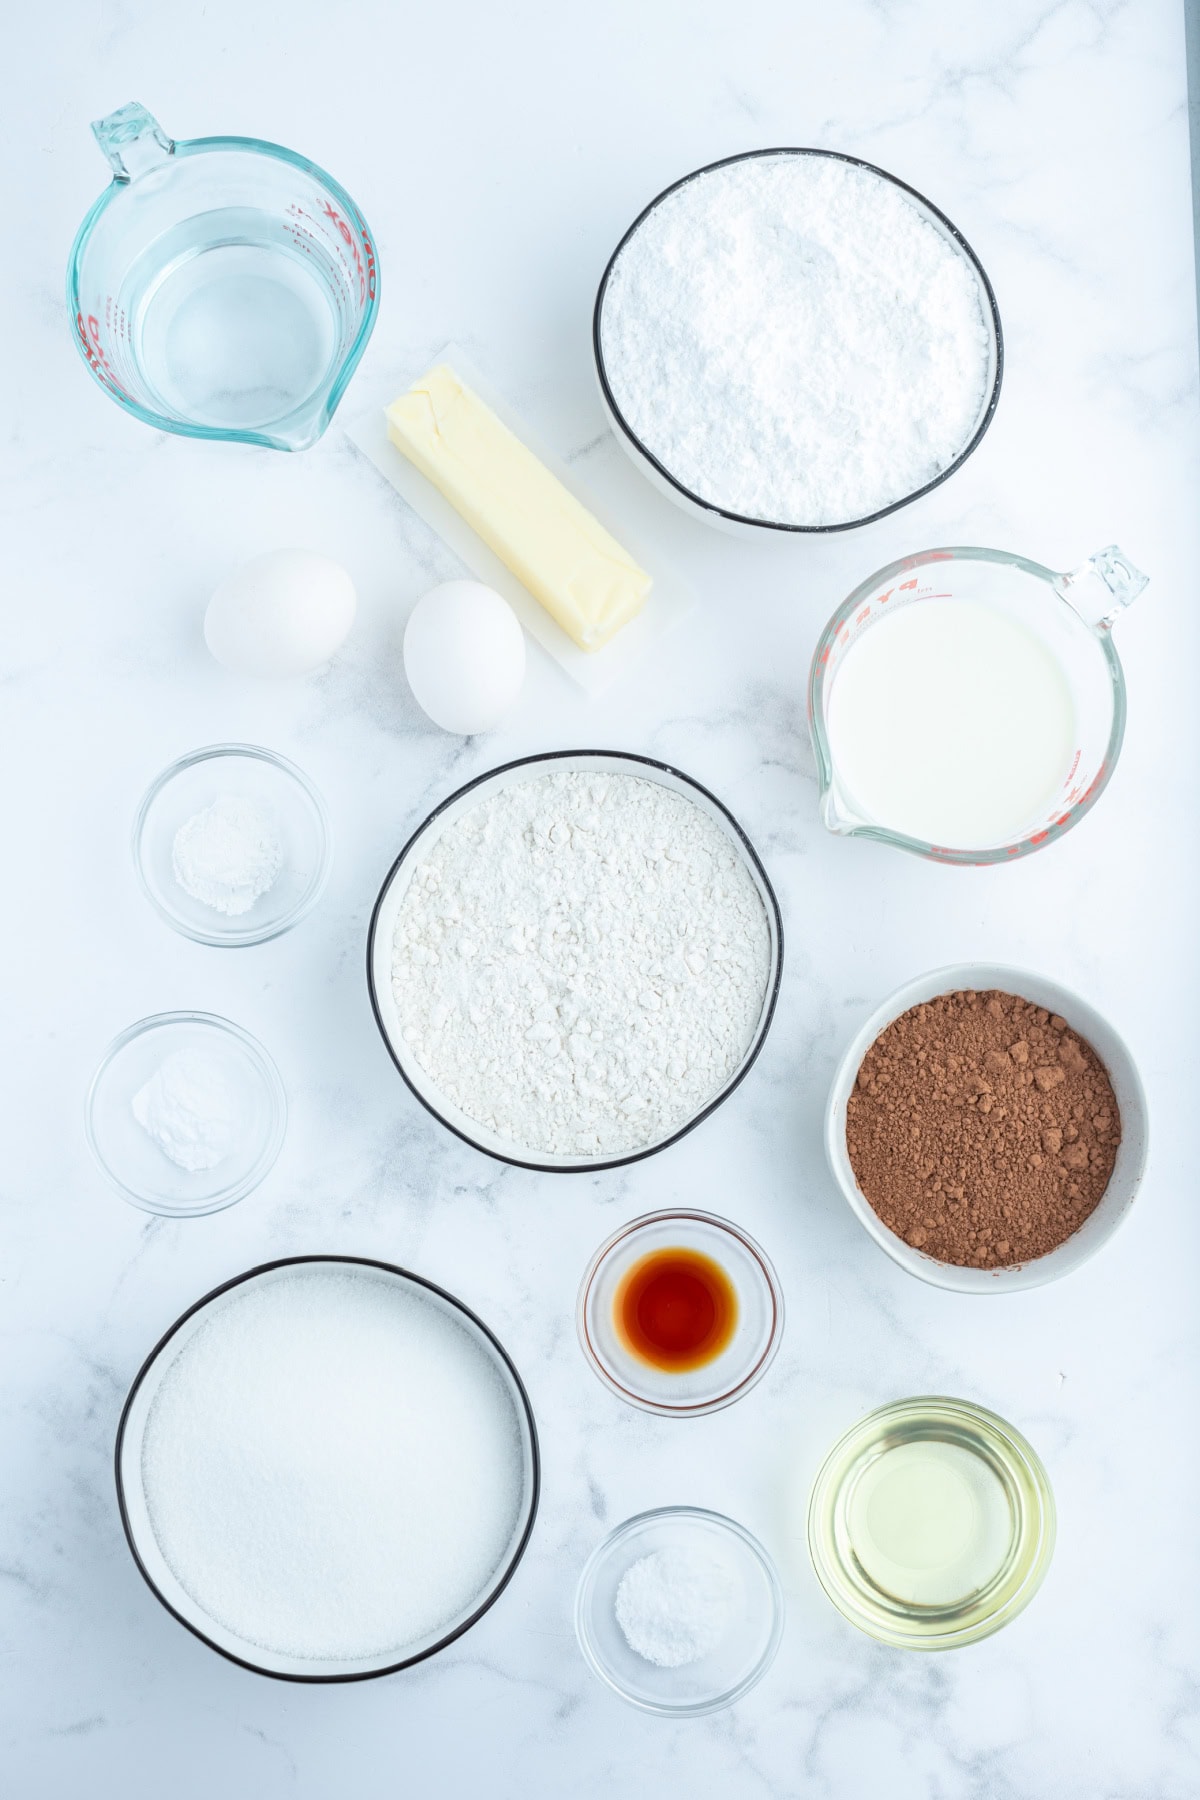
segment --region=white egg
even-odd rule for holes
[[[216,660],[231,671],[255,676],[286,677],[308,674],[329,660],[345,641],[356,613],[356,592],[348,572],[331,557],[291,548],[264,553],[241,565],[222,581],[213,594],[206,611],[204,629],[207,646]]]
[[[405,629],[403,648],[404,668],[415,698],[432,721],[447,731],[469,735],[493,729],[517,698],[526,671],[524,633],[511,607],[498,592],[475,580],[456,580],[434,587],[417,602]]]

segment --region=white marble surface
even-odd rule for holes
[[[3,1111],[0,1410],[0,1786],[11,1800],[240,1796],[810,1796],[840,1800],[1189,1800],[1200,1791],[1197,1490],[1196,908],[1197,418],[1182,21],[1178,0],[973,0],[680,0],[394,6],[64,0],[10,22],[4,469]],[[965,470],[925,502],[862,533],[814,543],[737,544],[660,505],[661,540],[701,591],[694,626],[635,678],[590,701],[538,654],[512,725],[489,741],[450,740],[417,716],[399,673],[398,634],[409,604],[454,563],[338,435],[298,458],[161,439],[125,417],[84,377],[63,318],[62,269],[74,227],[104,180],[87,121],[136,96],[180,136],[243,131],[302,148],[342,178],[377,230],[385,284],[382,320],[350,396],[355,409],[456,337],[548,442],[600,472],[612,457],[589,367],[589,302],[612,242],[652,193],[692,166],[740,148],[798,141],[864,154],[926,191],[963,227],[994,277],[1007,335],[1009,367],[995,427]],[[228,1665],[176,1626],[139,1581],[120,1534],[109,1462],[126,1384],[162,1328],[212,1284],[271,1255],[329,1249],[407,1263],[463,1294],[500,1332],[527,1378],[541,1427],[546,1483],[535,1539],[516,1580],[488,1618],[442,1658],[393,1680],[319,1691],[274,1684]],[[379,879],[411,826],[461,779],[515,753],[585,741],[667,756],[721,793],[755,838],[781,894],[789,937],[783,1003],[761,1064],[717,1119],[630,1175],[559,1181],[502,1169],[450,1139],[408,1098],[377,1039],[363,990],[363,931]],[[1154,577],[1118,637],[1132,692],[1128,748],[1100,809],[1063,843],[1017,867],[960,873],[826,836],[818,826],[801,691],[814,635],[848,588],[886,559],[940,540],[1003,545],[1062,568],[1115,537]],[[1112,1016],[1139,1056],[1155,1113],[1152,1175],[1133,1219],[1103,1255],[1064,1284],[991,1304],[934,1291],[895,1270],[851,1218],[823,1167],[818,1125],[832,1066],[857,1020],[904,977],[969,957],[1012,959],[1059,974]],[[931,1389],[973,1396],[1013,1419],[1044,1454],[1059,1498],[1060,1544],[1044,1591],[1024,1616],[983,1646],[928,1659],[881,1649],[843,1623],[814,1585],[802,1539],[803,1496],[819,1455],[853,1418],[887,1398]],[[596,1685],[576,1651],[570,1613],[577,1570],[597,1538],[628,1513],[673,1500],[725,1509],[762,1536],[781,1564],[791,1610],[778,1664],[734,1711],[678,1726],[635,1713]],[[637,1211],[678,1199],[729,1212],[762,1238],[788,1295],[787,1340],[768,1381],[728,1413],[676,1428],[623,1409],[586,1370],[573,1335],[575,1283],[594,1244]],[[231,1212],[189,1223],[152,1222],[111,1195],[90,1163],[81,1128],[85,1084],[109,1037],[139,1015],[184,1005],[222,1011],[261,1036],[279,1059],[293,1108],[284,1155],[263,1189]],[[147,779],[182,750],[223,738],[258,740],[297,758],[325,792],[337,826],[336,870],[320,914],[276,944],[235,954],[192,946],[159,924],[136,889],[127,846],[129,819]],[[274,689],[230,679],[207,658],[198,629],[206,593],[241,556],[291,542],[343,558],[360,584],[361,622],[341,659],[318,680]]]

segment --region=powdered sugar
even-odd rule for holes
[[[624,773],[558,771],[537,775],[493,793],[452,821],[414,869],[394,927],[392,985],[405,1046],[442,1092],[469,1117],[518,1147],[544,1154],[618,1156],[662,1140],[701,1111],[735,1073],[751,1042],[766,998],[771,952],[767,918],[756,884],[725,830],[696,803],[660,783]]]
[[[227,916],[243,915],[271,888],[283,865],[283,849],[271,813],[257,801],[246,796],[222,795],[190,818],[178,829],[173,842],[172,865],[175,878],[189,895]]]
[[[861,519],[915,492],[947,468],[970,441],[985,406],[990,347],[983,289],[973,264],[897,185],[857,165],[815,153],[746,158],[696,176],[664,198],[635,231],[614,263],[602,302],[601,347],[614,401],[632,432],[683,487],[709,503],[744,517],[796,525],[828,525]]]

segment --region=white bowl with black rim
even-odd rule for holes
[[[856,157],[816,147],[779,146],[750,151],[723,158],[693,170],[661,191],[639,214],[617,244],[602,274],[593,311],[593,356],[602,404],[618,442],[649,482],[691,516],[731,534],[749,538],[779,533],[801,536],[851,530],[870,523],[914,502],[950,478],[976,450],[991,423],[999,400],[1004,364],[1003,334],[995,292],[980,259],[957,226],[919,191],[885,170]],[[689,487],[665,461],[659,458],[625,416],[618,398],[604,346],[604,311],[613,269],[630,242],[661,205],[689,184],[729,167],[765,158],[821,158],[862,169],[902,193],[925,221],[965,260],[977,283],[981,314],[988,337],[986,374],[976,421],[955,456],[927,482],[864,515],[828,523],[806,524],[760,517],[733,511]]]
[[[483,774],[453,793],[434,810],[411,837],[388,872],[372,912],[367,939],[367,979],[373,1013],[388,1053],[412,1094],[440,1124],[473,1147],[507,1164],[532,1170],[568,1173],[594,1172],[635,1163],[680,1140],[714,1112],[740,1085],[761,1052],[775,1011],[782,976],[783,930],[779,904],[761,861],[746,833],[728,809],[700,783],[668,764],[643,756],[604,750],[567,750],[524,757]],[[406,1044],[392,983],[393,941],[397,919],[415,867],[446,829],[465,812],[507,787],[551,772],[587,772],[623,774],[659,784],[691,801],[716,823],[750,876],[763,906],[769,940],[769,965],[755,1028],[738,1065],[715,1093],[692,1115],[661,1138],[624,1153],[587,1156],[536,1151],[517,1144],[476,1121],[439,1089]]]
[[[832,1083],[825,1114],[825,1147],[829,1167],[847,1204],[876,1244],[904,1270],[931,1285],[966,1294],[997,1294],[1037,1287],[1073,1272],[1099,1250],[1127,1218],[1144,1178],[1148,1153],[1148,1108],[1138,1069],[1125,1042],[1108,1021],[1081,997],[1046,976],[1006,965],[964,963],[931,971],[899,987],[867,1019],[843,1053]],[[885,1029],[911,1009],[954,991],[990,991],[1008,993],[1062,1018],[1092,1048],[1109,1075],[1120,1116],[1121,1139],[1111,1177],[1097,1206],[1070,1237],[1046,1254],[1023,1263],[991,1268],[962,1266],[941,1261],[913,1246],[887,1226],[859,1188],[847,1146],[847,1105],[867,1051]]]
[[[458,1298],[408,1270],[373,1259],[345,1256],[300,1256],[264,1263],[220,1285],[188,1308],[155,1345],[134,1380],[121,1413],[115,1445],[115,1475],[121,1521],[133,1559],[146,1584],[168,1613],[200,1640],[232,1662],[259,1674],[302,1683],[340,1683],[388,1675],[425,1660],[455,1642],[490,1609],[510,1582],[528,1544],[536,1517],[540,1487],[540,1456],[534,1416],[525,1387],[507,1351],[486,1324]],[[488,1575],[431,1629],[409,1640],[398,1621],[395,1646],[368,1654],[296,1654],[250,1637],[195,1596],[168,1557],[156,1529],[145,1470],[145,1453],[155,1402],[199,1333],[221,1329],[221,1309],[266,1284],[283,1282],[297,1273],[361,1273],[409,1307],[418,1300],[460,1328],[494,1381],[497,1402],[517,1437],[518,1498],[507,1539]],[[308,1540],[288,1565],[295,1569],[286,1604],[303,1610],[308,1592],[322,1582],[321,1543]],[[220,1528],[199,1542],[198,1553],[210,1559],[221,1554],[221,1541],[236,1524],[208,1504],[198,1514],[207,1528],[218,1518]],[[281,1495],[260,1485],[254,1531],[276,1532],[271,1508]],[[290,1493],[303,1476],[291,1466],[278,1472]],[[378,1419],[374,1427],[366,1420],[366,1441],[377,1443],[388,1422]],[[245,1366],[246,1382],[253,1388],[256,1372],[250,1357]],[[306,1423],[319,1432],[321,1420],[309,1416]],[[352,1410],[357,1396],[349,1392],[345,1405]],[[419,1458],[420,1444],[408,1446]]]

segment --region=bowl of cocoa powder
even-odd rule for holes
[[[1047,977],[1002,965],[961,964],[931,972],[901,987],[871,1015],[845,1052],[834,1080],[826,1112],[826,1148],[830,1167],[849,1205],[878,1244],[902,1267],[933,1285],[969,1293],[1008,1292],[1043,1284],[1070,1272],[1096,1252],[1128,1214],[1144,1174],[1148,1140],[1146,1098],[1135,1064],[1121,1037],[1091,1005]]]

